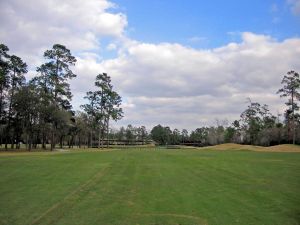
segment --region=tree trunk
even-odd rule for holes
[[[29,140],[29,133],[27,131],[26,140],[26,149],[29,150],[29,142],[28,144]]]
[[[109,119],[107,119],[107,148],[109,148]]]
[[[20,149],[20,136],[21,135],[17,134],[16,139],[16,149]]]
[[[6,135],[5,140],[5,150],[7,150],[7,146],[8,140],[7,141],[8,138],[6,134],[5,137]]]
[[[102,128],[99,129],[98,138],[98,148],[100,148],[101,147],[102,149]]]
[[[46,149],[46,143],[45,145],[46,140],[46,136],[44,131],[43,130],[42,139],[42,149]]]
[[[15,76],[16,72],[14,68],[14,72],[12,78],[12,86],[11,90],[10,101],[8,111],[8,119],[7,132],[7,136],[9,136],[10,127],[11,125],[12,109],[12,101],[14,94],[15,86],[14,79],[15,81]],[[12,135],[11,140],[11,147],[13,150],[13,141],[14,137]],[[7,150],[7,145],[6,148]]]
[[[90,138],[90,146],[88,147],[92,148],[93,146],[93,131],[91,131]]]
[[[31,132],[29,134],[29,151],[31,151],[32,147],[32,142],[33,136]]]
[[[62,150],[63,146],[63,137],[65,136],[61,135],[60,138],[60,147]]]
[[[15,132],[12,133],[11,142],[11,149],[14,149],[15,139]]]
[[[71,148],[71,145],[73,149],[73,142],[74,136],[72,134],[69,140],[69,148]]]
[[[296,138],[295,133],[296,135],[295,128],[295,123],[294,108],[294,87],[292,90],[292,97],[291,95],[292,99],[292,122],[293,126],[292,124],[293,128],[293,143],[295,146],[295,136]]]
[[[81,148],[81,137],[79,133],[78,138],[78,148]]]
[[[52,127],[51,136],[51,150],[52,152],[55,147],[55,137],[54,130],[54,126]]]
[[[105,129],[103,125],[101,128],[101,149],[103,149],[104,143],[104,129]]]

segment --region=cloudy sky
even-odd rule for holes
[[[78,0],[0,0],[0,41],[10,48],[10,53],[22,57],[30,67],[28,79],[36,74],[35,68],[43,62],[42,53],[56,43],[64,44],[77,58],[77,65],[73,68],[78,77],[71,82],[71,87],[74,94],[73,105],[76,110],[84,102],[83,97],[87,91],[93,89],[95,75],[105,72],[111,76],[114,87],[122,96],[125,115],[115,126],[131,124],[136,125],[145,125],[149,128],[156,124],[168,125],[172,128],[186,128],[190,130],[205,125],[216,125],[216,119],[232,121],[239,118],[240,113],[246,108],[248,96],[254,101],[268,104],[274,114],[280,113],[284,110],[283,100],[275,93],[279,89],[282,77],[290,70],[300,71],[300,0],[253,0],[249,1],[231,0],[214,0],[208,1],[194,0]]]

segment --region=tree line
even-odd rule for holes
[[[43,55],[45,62],[36,69],[37,74],[27,82],[24,75],[28,72],[28,66],[20,57],[9,54],[9,49],[5,44],[0,44],[0,145],[7,149],[9,144],[11,149],[20,148],[21,143],[26,144],[26,148],[30,150],[40,144],[42,149],[46,149],[48,145],[52,151],[58,143],[62,147],[66,143],[70,146],[74,145],[76,140],[78,145],[84,144],[91,145],[93,141],[98,140],[99,146],[103,143],[104,138],[108,133],[110,120],[118,120],[122,118],[123,112],[121,106],[121,97],[113,89],[110,77],[105,73],[97,75],[95,79],[96,91],[88,91],[85,97],[89,102],[82,106],[83,112],[74,112],[71,103],[72,96],[69,81],[77,76],[72,72],[72,67],[76,64],[76,59],[65,46],[58,44],[53,45],[52,49],[46,50]]]
[[[287,99],[286,104],[287,107],[283,116],[283,120],[282,122],[279,115],[272,115],[269,109],[268,105],[256,102],[252,102],[250,98],[248,100],[248,106],[241,114],[239,119],[228,125],[217,122],[217,126],[205,127],[197,128],[190,133],[184,128],[181,132],[177,129],[172,130],[168,127],[164,127],[160,125],[155,126],[151,131],[151,135],[154,140],[161,145],[172,144],[182,144],[202,146],[213,145],[224,143],[233,143],[257,145],[267,146],[284,143],[300,144],[300,119],[299,108],[300,94],[299,90],[300,86],[300,81],[299,74],[294,71],[289,71],[283,78],[281,83],[283,86],[277,92],[280,96]]]

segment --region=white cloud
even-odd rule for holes
[[[117,49],[117,45],[114,43],[109,43],[111,44],[107,45],[106,49],[110,51],[116,50]]]
[[[107,0],[66,0],[62,1],[58,0],[49,0],[45,1],[29,0],[25,1],[21,0],[12,0],[10,1],[0,1],[0,12],[1,28],[0,37],[2,42],[8,45],[11,49],[24,58],[27,62],[36,63],[35,57],[40,57],[43,50],[50,48],[53,44],[58,43],[64,44],[73,51],[82,51],[99,49],[100,45],[99,40],[103,37],[108,36],[114,38],[123,38],[124,30],[127,25],[127,20],[126,15],[119,13],[111,13],[107,11],[116,6]]]

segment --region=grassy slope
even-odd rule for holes
[[[218,225],[227,224],[273,224],[300,224],[300,153],[271,153],[246,151],[174,150],[160,150],[156,151],[146,150],[124,150],[107,152],[85,152],[46,154],[40,153],[12,156],[0,155],[0,225],[49,224],[73,225],[86,224],[214,224]]]
[[[222,150],[247,150],[254,151],[273,152],[300,152],[300,147],[299,145],[285,144],[277,145],[268,147],[249,145],[243,145],[231,143],[225,143],[227,144],[223,144],[212,146],[204,147],[203,149]]]

